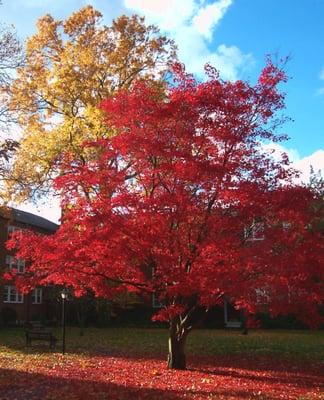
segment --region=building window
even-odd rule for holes
[[[263,240],[264,238],[264,232],[265,226],[263,222],[258,222],[254,221],[249,227],[245,228],[244,235],[246,240],[251,241],[256,241]]]
[[[269,304],[271,299],[270,295],[270,291],[269,288],[257,288],[255,289],[256,295],[256,303],[261,305],[264,304]]]
[[[17,231],[21,231],[23,229],[21,228],[16,226],[10,225],[9,225],[7,229],[7,235],[9,240],[10,238],[10,237],[13,233]]]
[[[32,292],[32,304],[41,304],[42,302],[42,288],[35,288]]]
[[[289,231],[291,228],[292,224],[289,222],[284,222],[282,223],[283,231],[285,232]]]
[[[165,302],[164,301],[160,301],[155,293],[153,293],[152,296],[152,307],[155,308],[161,308],[165,306]]]
[[[6,285],[4,287],[4,293],[3,302],[6,303],[23,303],[23,295],[17,291],[16,286]]]
[[[25,260],[21,259],[18,259],[10,255],[7,255],[6,258],[6,265],[9,269],[10,271],[14,271],[18,273],[24,273],[25,271]]]

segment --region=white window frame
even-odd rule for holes
[[[17,231],[21,231],[22,229],[22,228],[12,225],[8,225],[7,230],[7,236],[9,240],[10,238],[10,237],[12,234],[13,233]]]
[[[32,292],[31,296],[32,300],[32,304],[42,304],[43,294],[42,288],[35,288]]]
[[[247,241],[259,241],[264,240],[265,236],[264,235],[264,230],[265,226],[264,222],[260,221],[260,222],[253,221],[253,222],[250,226],[245,228],[244,232],[244,236]]]
[[[9,285],[5,285],[4,287],[4,291],[3,302],[6,303],[17,303],[21,304],[24,303],[24,295],[18,292],[15,286]]]
[[[25,260],[23,259],[18,259],[11,255],[6,255],[6,267],[7,265],[10,271],[15,271],[19,274],[24,273],[25,271]]]
[[[270,291],[269,288],[265,287],[261,288],[257,288],[255,289],[256,297],[256,303],[259,305],[264,305],[269,304],[271,299],[270,295]]]
[[[288,231],[291,229],[292,224],[289,222],[283,222],[282,225],[283,231],[287,232]]]
[[[152,307],[155,308],[160,308],[165,307],[165,303],[164,301],[160,301],[155,293],[153,291],[152,296]]]

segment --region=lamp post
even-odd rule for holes
[[[62,303],[62,353],[64,356],[65,352],[65,334],[66,316],[66,308],[65,304],[67,297],[67,292],[65,287],[61,293]]]

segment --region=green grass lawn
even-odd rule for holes
[[[184,371],[167,370],[166,365],[167,329],[113,328],[102,329],[88,328],[81,337],[79,328],[68,327],[66,333],[66,355],[60,354],[62,342],[58,341],[56,351],[49,350],[48,343],[39,342],[33,343],[32,347],[26,349],[23,329],[0,329],[0,400],[12,398],[19,400],[57,400],[145,400],[251,400],[320,400],[324,399],[322,380],[322,361],[324,357],[324,334],[319,331],[283,331],[279,330],[265,331],[260,330],[252,331],[246,336],[237,331],[213,330],[196,330],[189,336],[187,348],[188,370]],[[58,328],[54,333],[61,340],[61,332]]]
[[[240,354],[277,356],[303,360],[324,360],[324,331],[294,331],[272,330],[258,330],[250,331],[248,335],[243,335],[238,331],[213,330],[201,329],[192,332],[188,337],[187,350],[188,355],[216,356],[221,355]],[[150,354],[159,355],[165,355],[167,348],[167,337],[168,333],[166,329],[114,328],[99,329],[95,328],[86,328],[82,337],[78,328],[68,327],[66,331],[66,344],[67,352],[104,353],[121,352],[128,352],[146,355]],[[24,329],[0,329],[0,346],[19,350],[25,347]],[[32,346],[33,350],[46,347],[41,343],[36,343]],[[62,332],[58,329],[54,329],[55,335],[60,339]],[[62,346],[59,340],[57,350]]]

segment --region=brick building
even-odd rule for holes
[[[18,273],[22,273],[25,268],[25,260],[15,258],[14,253],[6,249],[5,244],[12,232],[19,230],[31,229],[42,234],[52,234],[57,230],[58,225],[46,219],[27,212],[2,206],[0,209],[0,315],[3,319],[10,318],[12,322],[21,323],[32,320],[37,320],[48,319],[52,313],[52,307],[51,290],[48,288],[35,288],[31,293],[24,295],[19,293],[12,282],[7,282],[2,279],[3,271],[16,269]]]

